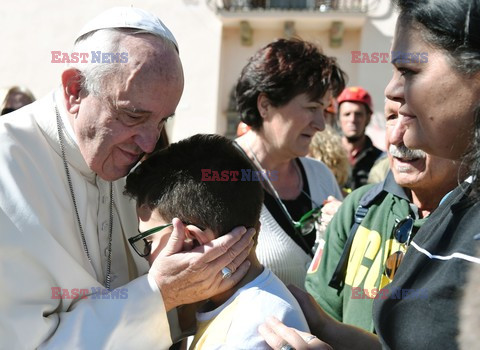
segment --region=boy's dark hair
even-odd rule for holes
[[[163,219],[171,221],[175,216],[185,223],[193,224],[204,229],[211,228],[217,237],[227,233],[237,226],[256,227],[258,223],[263,199],[263,190],[260,181],[242,181],[242,171],[255,171],[253,164],[230,140],[222,136],[214,135],[198,134],[174,144],[152,155],[137,167],[133,171],[127,178],[125,193],[136,199],[138,206],[146,204],[152,210],[157,210]],[[215,171],[221,176],[223,171],[228,171],[228,181],[205,181],[206,173],[201,169],[208,169],[212,172],[207,176],[212,179]],[[237,181],[232,181],[231,171],[239,172],[236,176]],[[223,178],[226,179],[225,172]]]

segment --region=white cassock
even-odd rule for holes
[[[147,277],[148,264],[130,248],[127,238],[138,233],[134,202],[123,196],[124,179],[113,182],[114,209],[111,274],[112,278],[111,287],[118,290],[107,299],[91,296],[85,299],[71,299],[79,289],[97,290],[103,287],[107,262],[110,209],[110,185],[90,170],[80,153],[67,118],[62,98],[58,95],[56,100],[64,125],[65,149],[81,222],[92,263],[88,261],[82,242],[60,151],[53,94],[9,115],[0,117],[0,349],[54,348],[59,349],[165,349],[171,345],[170,328],[161,295],[155,283]],[[59,287],[64,297],[59,298]]]

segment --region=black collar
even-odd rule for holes
[[[410,202],[410,199],[404,189],[396,183],[392,172],[389,171],[386,178],[383,182],[377,184],[362,197],[359,204],[365,207],[369,207],[372,202],[383,192],[391,193],[396,196],[406,200]]]

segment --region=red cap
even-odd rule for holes
[[[356,86],[354,87],[348,87],[344,89],[342,93],[338,97],[337,99],[339,107],[342,102],[357,102],[365,104],[369,109],[370,113],[373,111],[372,100],[370,94],[365,90],[361,87]]]

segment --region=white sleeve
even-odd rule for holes
[[[77,300],[54,298],[53,286],[72,284],[78,286],[74,281],[86,273],[71,260],[59,258],[61,250],[48,250],[49,242],[42,244],[36,240],[37,235],[27,235],[15,229],[11,221],[0,210],[0,291],[0,349],[93,349],[144,348],[167,349],[171,344],[170,330],[164,304],[158,288],[152,288],[146,275],[140,277],[113,291],[110,295],[92,296]],[[69,275],[64,276],[64,284],[58,284],[54,266],[68,268]],[[20,241],[29,240],[36,248],[37,253],[21,244],[15,244],[11,240]],[[93,279],[82,284],[100,288],[100,284]]]
[[[61,158],[51,145],[55,143],[56,129],[52,103],[40,103],[0,122],[0,321],[0,349],[151,349],[167,349],[171,344],[170,329],[162,297],[158,289],[150,285],[146,275],[131,281],[114,284],[117,288],[109,295],[79,299],[73,296],[74,291],[102,288],[102,278],[97,278],[95,268],[86,258],[78,232]],[[81,171],[72,166],[71,171],[72,180],[77,189],[77,199],[86,235],[91,237],[91,260],[101,267],[101,256],[98,232],[97,213],[92,214],[87,203],[90,194],[100,201],[95,187]],[[122,217],[121,228],[114,231],[113,244],[118,243],[113,249],[129,249],[124,242],[123,231],[132,231],[137,224],[134,207],[121,211],[116,202],[116,208]],[[133,265],[131,270],[116,271],[124,281],[128,281],[141,274],[139,263]],[[56,297],[54,292],[56,288],[68,291],[69,297]],[[35,114],[44,116],[37,118],[32,114],[35,108]]]
[[[119,297],[104,299],[110,295],[103,295],[101,299],[93,299],[89,298],[79,301],[71,311],[52,316],[58,320],[58,326],[53,335],[38,349],[65,349],[69,348],[84,349],[101,349],[142,348],[166,349],[171,345],[170,332],[167,316],[161,296],[158,292],[154,292],[147,280],[147,276],[142,276],[122,287],[124,294],[128,294],[123,299]]]

